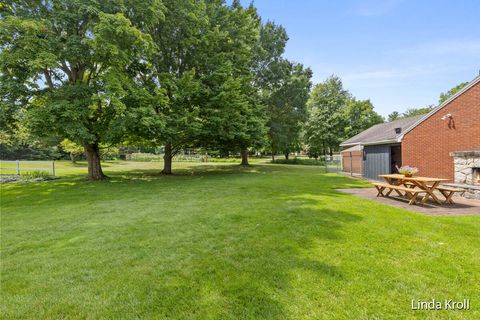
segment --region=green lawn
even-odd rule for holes
[[[440,217],[425,216],[336,192],[336,188],[366,186],[365,182],[323,172],[321,167],[265,164],[258,163],[244,170],[235,164],[176,163],[177,176],[158,176],[162,163],[106,162],[105,171],[113,178],[106,182],[87,182],[83,178],[86,169],[83,163],[75,167],[62,162],[56,171],[63,179],[54,181],[1,185],[1,279],[2,319],[150,318],[203,319],[358,319],[439,318],[480,319],[480,216]],[[411,299],[432,300],[471,298],[471,311],[411,311]]]

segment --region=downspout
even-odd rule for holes
[[[352,177],[353,175],[353,159],[352,152],[349,152],[350,156],[350,173]]]
[[[363,178],[365,176],[364,171],[365,152],[363,145],[361,145],[361,149],[362,153],[360,165],[360,167],[361,165],[360,170],[361,168],[360,173]]]

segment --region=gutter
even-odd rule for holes
[[[400,138],[396,138],[394,139],[384,140],[369,142],[362,142],[347,144],[340,144],[341,147],[348,147],[358,145],[366,146],[371,145],[386,144],[397,143],[401,142],[401,140]]]

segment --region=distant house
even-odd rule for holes
[[[401,119],[387,123],[376,125],[341,143],[343,164],[344,171],[358,174],[370,179],[377,179],[380,174],[394,173],[396,166],[409,165],[419,168],[419,175],[446,178],[458,184],[480,185],[480,75],[461,90],[427,114],[421,116]]]

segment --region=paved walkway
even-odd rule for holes
[[[453,197],[455,204],[451,205],[439,205],[429,201],[425,204],[415,205],[409,205],[407,200],[405,198],[395,197],[377,197],[377,192],[375,188],[352,188],[348,189],[337,189],[340,191],[386,204],[396,207],[423,214],[430,215],[480,215],[480,200],[467,199],[462,197],[456,196]]]

